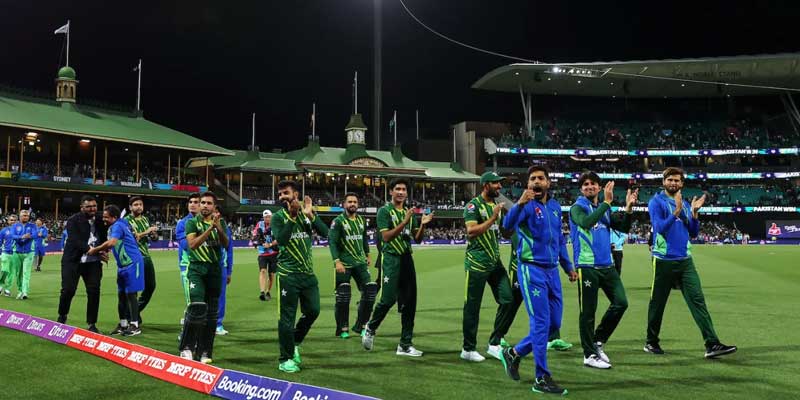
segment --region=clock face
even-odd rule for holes
[[[364,143],[364,131],[360,130],[353,130],[348,133],[348,138],[350,143]]]

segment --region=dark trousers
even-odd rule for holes
[[[417,291],[415,267],[411,253],[396,255],[388,253],[382,253],[382,265],[383,279],[381,288],[380,299],[376,305],[371,319],[366,326],[370,331],[376,331],[392,307],[397,301],[401,314],[401,334],[400,345],[409,347],[412,343],[415,316],[416,312]]]
[[[61,289],[58,310],[58,314],[65,317],[69,314],[71,303],[77,289],[79,279],[83,278],[84,283],[87,295],[87,301],[86,322],[91,325],[97,322],[100,298],[100,287],[102,276],[102,267],[100,262],[80,263],[62,262],[61,269]]]
[[[210,359],[212,355],[216,328],[216,323],[218,316],[218,307],[222,281],[221,276],[222,272],[219,263],[191,262],[187,270],[187,278],[190,285],[190,302],[202,302],[207,304],[206,320],[200,331],[195,337],[198,337],[198,344],[196,352],[199,354],[206,353]]]
[[[490,287],[498,308],[495,318],[495,327],[507,313],[505,309],[511,307],[513,296],[507,272],[499,261],[496,265],[489,267],[487,271],[466,270],[465,279],[465,287],[462,325],[463,341],[463,350],[472,351],[476,350],[480,310],[484,292],[487,282]]]
[[[663,315],[669,295],[675,283],[679,283],[685,301],[696,324],[700,330],[706,345],[719,343],[710,315],[706,306],[700,280],[691,257],[683,260],[670,261],[653,258],[654,268],[654,277],[648,309],[647,343],[652,344],[658,344]]]
[[[312,274],[294,273],[292,274],[278,274],[277,284],[279,317],[278,329],[280,352],[279,361],[283,362],[293,357],[295,346],[301,344],[320,313],[320,297],[317,277]],[[299,320],[295,323],[298,304],[301,312]]]
[[[149,303],[156,288],[156,277],[153,262],[150,256],[143,257],[144,263],[144,273],[145,287],[138,300],[138,308],[141,313]]]
[[[579,329],[584,356],[588,357],[597,353],[596,342],[606,343],[615,330],[628,306],[626,295],[622,282],[615,268],[608,267],[596,269],[592,268],[578,268],[579,281],[577,286],[580,310],[579,317]],[[599,323],[595,328],[595,319],[598,302],[598,296],[601,289],[611,303]]]
[[[621,273],[623,258],[623,251],[612,251],[612,255],[614,264],[614,268],[616,269],[619,276],[621,277]]]

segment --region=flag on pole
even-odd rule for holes
[[[138,64],[133,68],[133,72],[136,72],[140,70],[141,64],[141,59]]]
[[[69,32],[69,22],[66,24],[54,31],[54,34],[68,34]]]

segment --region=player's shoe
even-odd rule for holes
[[[180,358],[188,360],[193,360],[194,358],[191,350],[187,349],[185,349],[180,352]]]
[[[603,343],[599,341],[595,343],[597,354],[601,360],[610,365],[610,360],[606,353],[604,351],[604,345]]]
[[[608,369],[612,367],[612,365],[599,357],[595,354],[593,354],[588,357],[584,357],[583,364],[584,366],[601,369]]]
[[[261,292],[259,296],[260,301],[266,301],[266,294],[265,292]]]
[[[501,355],[503,348],[501,345],[493,345],[489,344],[487,350],[487,354],[497,359],[502,361],[502,355]]]
[[[567,390],[557,385],[550,375],[545,375],[541,378],[537,378],[534,383],[534,386],[532,387],[532,391],[538,393],[543,393],[565,395],[569,392]]]
[[[300,372],[300,367],[291,359],[285,361],[280,363],[278,369],[283,372],[289,373],[293,373]]]
[[[59,315],[57,319],[57,322],[62,324],[66,323],[67,319],[67,315]]]
[[[16,299],[20,300],[24,300],[28,299],[28,298],[27,294],[23,292],[19,292],[17,296],[16,295]]]
[[[135,325],[129,325],[128,328],[121,333],[124,337],[134,336],[138,335],[142,333],[141,328]]]
[[[500,341],[500,346],[503,347],[510,347],[510,344],[503,338],[501,338]]]
[[[35,270],[36,272],[40,272],[42,271],[40,267],[36,267]]]
[[[472,362],[481,362],[485,360],[485,358],[476,351],[475,350],[471,351],[467,351],[462,349],[462,350],[460,354],[460,359]]]
[[[661,348],[659,344],[649,344],[649,343],[645,345],[643,350],[648,353],[659,355],[663,355],[664,353],[663,349]]]
[[[564,351],[568,350],[574,346],[570,343],[563,340],[559,338],[548,342],[547,349],[549,350],[551,349],[559,351]]]
[[[113,336],[114,335],[121,335],[126,329],[126,327],[123,327],[119,324],[118,324],[115,329],[110,332],[109,335]]]
[[[507,347],[502,349],[501,356],[502,356],[501,360],[506,373],[512,380],[516,381],[520,380],[519,370],[519,366],[521,359],[517,354],[513,353],[513,347]]]
[[[348,331],[343,331],[337,336],[340,337],[342,339],[347,339],[351,336],[350,335]]]
[[[88,331],[98,334],[102,334],[101,333],[98,328],[97,328],[95,324],[90,324],[87,328]]]
[[[295,346],[294,349],[294,351],[292,361],[299,366],[300,365],[302,364],[302,358],[301,360],[300,350],[299,346]]]
[[[229,333],[228,331],[224,329],[224,327],[220,325],[216,327],[216,331],[215,331],[217,336],[224,336],[228,334]]]
[[[423,354],[423,352],[418,350],[412,345],[404,346],[399,344],[396,351],[396,355],[415,357],[421,357]]]
[[[11,297],[11,291],[7,289],[6,288],[3,292],[3,295],[7,297]]]
[[[204,364],[212,364],[213,360],[212,359],[208,354],[204,352],[201,356],[200,358],[200,362]]]
[[[369,328],[365,328],[363,332],[362,341],[362,345],[364,349],[368,351],[372,350],[374,342],[375,332],[370,330]]]
[[[268,301],[272,299],[272,297],[269,291],[267,291],[265,297],[267,301]]]
[[[705,358],[714,358],[725,355],[733,353],[737,351],[737,346],[731,346],[725,345],[721,343],[717,343],[706,347]]]

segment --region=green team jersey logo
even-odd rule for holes
[[[405,207],[399,210],[395,208],[391,202],[378,209],[377,222],[379,232],[382,232],[393,229],[405,219],[407,213],[412,211]],[[409,223],[400,234],[388,242],[384,242],[383,251],[391,254],[400,255],[411,252],[411,234],[414,224],[414,218],[412,217]]]
[[[151,227],[148,219],[146,216],[142,215],[138,217],[134,217],[133,214],[129,214],[125,216],[125,218],[131,226],[135,234],[140,234],[144,232]],[[137,243],[140,251],[143,257],[150,257],[149,250],[149,245],[150,241],[149,237],[145,235]]]
[[[205,242],[196,249],[188,249],[190,262],[219,263],[221,256],[221,250],[220,236],[218,231],[212,230]],[[198,214],[195,218],[188,220],[186,224],[186,232],[187,236],[190,234],[200,235],[207,230],[213,225],[213,221],[205,221],[202,215]],[[220,221],[224,229],[225,224],[224,220]]]
[[[494,268],[498,263],[500,259],[499,242],[500,231],[499,224],[502,219],[502,211],[497,221],[484,233],[468,240],[465,259],[465,267],[480,271],[484,271]],[[481,195],[470,201],[464,211],[464,219],[466,225],[481,224],[490,219],[495,206],[495,202],[486,202]]]
[[[365,240],[366,224],[365,220],[362,216],[358,215],[352,220],[344,213],[335,218],[331,225],[331,230],[332,236],[336,235],[337,239],[337,243],[330,244],[337,246],[340,261],[347,267],[366,264]]]
[[[292,273],[302,273],[313,274],[312,242],[310,233],[312,229],[310,222],[305,215],[299,214],[293,220],[285,210],[281,210],[273,216],[272,225],[273,236],[277,236],[279,232],[283,230],[286,225],[293,222],[291,229],[292,229],[288,244],[279,246],[278,261],[278,271],[283,274]]]

